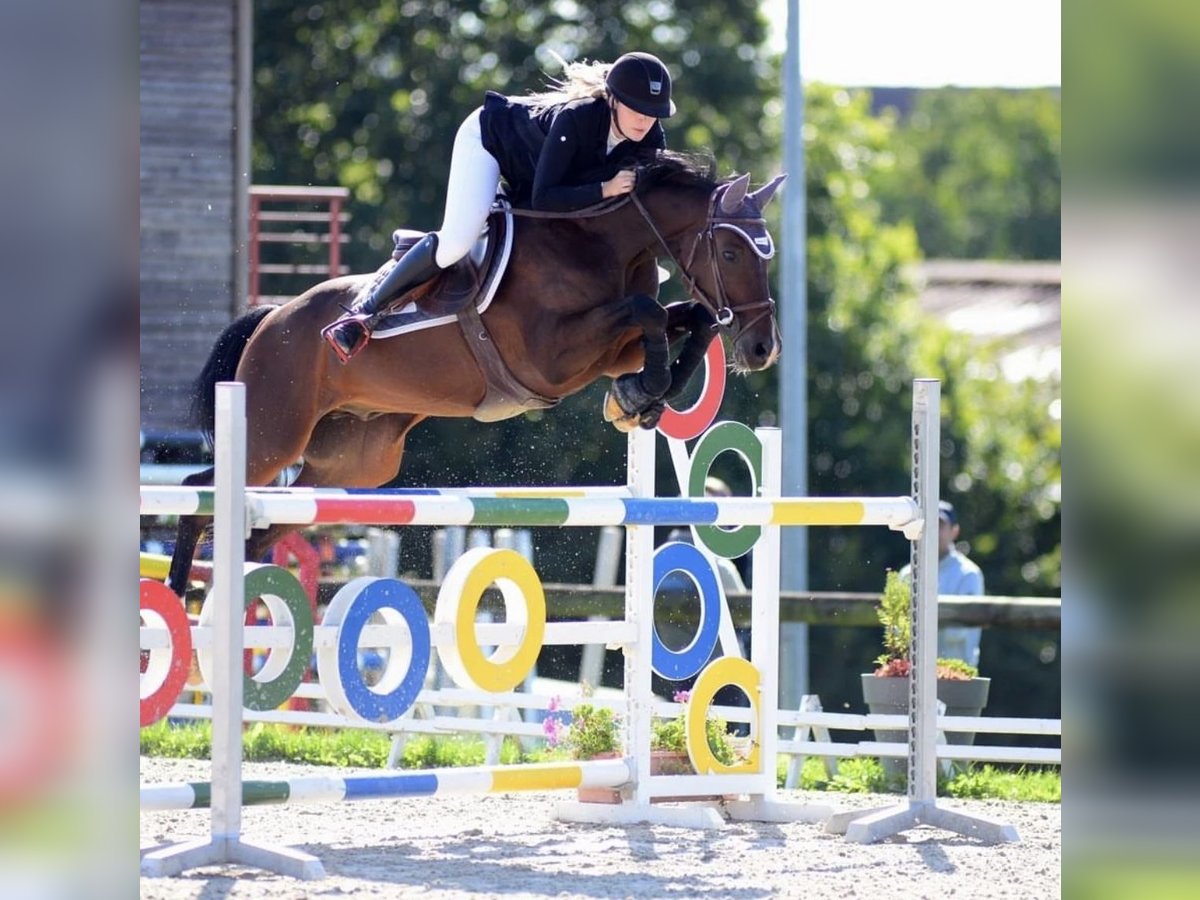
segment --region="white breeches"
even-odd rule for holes
[[[479,237],[496,194],[500,179],[500,164],[482,145],[480,122],[481,109],[477,109],[463,121],[456,135],[453,148],[443,223],[437,234],[436,262],[442,268],[448,267],[466,255]]]

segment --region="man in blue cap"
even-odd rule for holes
[[[956,511],[951,503],[943,500],[939,502],[938,549],[939,553],[938,596],[955,595],[983,596],[984,592],[984,580],[980,567],[957,549],[956,542],[961,531]],[[977,667],[979,661],[979,649],[982,629],[978,627],[947,626],[939,629],[937,654],[939,658],[957,658]],[[906,566],[900,573],[902,578],[911,579],[911,566]]]

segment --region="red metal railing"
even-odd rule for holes
[[[350,193],[347,188],[263,185],[255,185],[250,187],[249,222],[249,271],[248,304],[252,306],[267,302],[282,302],[310,287],[314,276],[329,278],[348,273],[348,268],[341,263],[341,245],[349,240],[344,228],[350,219],[344,205]],[[265,277],[272,278],[277,289],[269,294],[262,293],[262,283]],[[281,252],[270,252],[264,253],[268,246],[278,247]],[[324,245],[328,248],[327,257],[319,252]]]

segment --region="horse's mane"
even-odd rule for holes
[[[662,150],[653,161],[639,168],[638,172],[637,189],[639,194],[660,185],[668,185],[697,188],[710,192],[718,185],[715,175],[715,162],[711,156],[704,154]]]

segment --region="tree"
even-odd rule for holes
[[[344,256],[354,271],[371,271],[386,259],[393,227],[435,228],[440,224],[452,145],[458,125],[490,89],[516,94],[542,89],[559,70],[551,50],[568,59],[612,60],[628,49],[646,49],[661,56],[673,72],[678,113],[664,124],[672,148],[712,152],[721,174],[753,170],[756,182],[767,181],[778,140],[778,60],[762,52],[768,30],[757,0],[694,4],[662,0],[649,6],[608,0],[586,4],[548,4],[531,0],[453,0],[384,4],[353,0],[322,0],[301,6],[284,0],[257,0],[255,35],[253,178],[256,182],[339,185],[351,188],[351,242]],[[469,420],[430,420],[409,436],[400,484],[419,485],[622,483],[626,441],[597,415],[606,385],[597,384],[553,410],[484,426]],[[578,535],[563,529],[540,529],[536,534],[539,570],[548,581],[590,582],[592,558],[579,552]],[[423,546],[426,534],[405,531],[405,543]],[[663,286],[666,300],[684,296],[677,283]],[[571,447],[570,453],[547,453],[549,447]]]
[[[1059,259],[1061,255],[1061,98],[1056,90],[946,89],[919,92],[913,112],[899,121],[891,141],[896,165],[878,179],[876,186],[886,222],[910,221],[916,228],[923,253],[930,258]]]
[[[568,57],[613,58],[625,48],[643,47],[661,54],[675,73],[679,114],[666,124],[673,147],[713,150],[721,174],[751,170],[759,183],[771,173],[779,144],[778,59],[763,52],[766,28],[755,0],[706,4],[660,3],[651,8],[614,1],[549,6],[527,0],[375,4],[354,0],[328,0],[300,7],[277,0],[258,0],[256,40],[254,180],[345,185],[352,189],[353,241],[346,256],[357,270],[372,269],[384,259],[393,226],[436,227],[440,219],[450,149],[458,123],[490,87],[517,93],[543,87],[552,48]],[[941,326],[922,319],[903,270],[919,256],[915,231],[907,224],[888,224],[876,186],[896,177],[894,121],[870,114],[867,96],[811,84],[806,109],[810,492],[820,495],[896,495],[908,488],[910,384],[916,373],[945,381],[944,493],[958,501],[974,528],[976,547],[991,591],[1026,593],[1053,589],[1057,575],[1057,429],[1038,390],[989,377],[995,354],[949,340]],[[597,415],[605,385],[598,384],[554,409],[487,426],[468,420],[427,421],[409,437],[401,484],[420,485],[621,483],[625,441]],[[908,542],[884,529],[818,529],[810,531],[812,585],[817,589],[880,590],[885,568],[903,565]],[[593,558],[568,529],[543,529],[536,535],[539,571],[547,581],[588,582]],[[732,380],[721,415],[751,424],[773,421],[778,400],[777,369]],[[425,537],[406,530],[406,558],[429,558],[409,551]],[[777,236],[780,203],[767,210]],[[683,291],[671,283],[663,295],[676,299]]]
[[[679,113],[665,124],[672,147],[712,151],[722,172],[764,170],[776,146],[778,101],[771,102],[779,61],[761,52],[768,30],[757,0],[692,5],[661,0],[649,6],[607,0],[586,4],[548,4],[534,0],[442,0],[385,4],[354,0],[324,0],[300,5],[282,0],[258,0],[255,5],[253,177],[256,182],[339,185],[351,188],[352,240],[345,257],[355,270],[373,270],[387,257],[392,229],[401,225],[432,230],[440,223],[452,144],[459,124],[490,89],[516,94],[543,89],[559,69],[554,57],[610,60],[629,49],[647,49],[660,55],[673,70]]]

